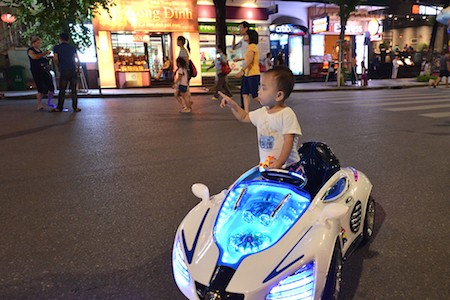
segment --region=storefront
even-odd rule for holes
[[[311,31],[310,52],[311,76],[312,78],[324,77],[334,69],[329,67],[338,62],[339,42],[339,37],[341,30],[340,20],[336,13],[330,12],[329,14],[310,17],[310,24]],[[343,63],[347,73],[351,73],[353,58],[356,57],[356,73],[361,74],[361,62],[364,60],[366,68],[368,67],[369,47],[370,42],[381,40],[383,31],[381,19],[361,13],[361,16],[352,16],[347,22],[344,39],[343,48]]]
[[[157,76],[158,72],[162,66],[164,57],[169,57],[174,68],[175,59],[178,55],[179,48],[176,44],[177,37],[182,35],[190,42],[191,52],[191,59],[195,65],[200,66],[197,6],[197,1],[183,1],[131,0],[116,0],[115,5],[110,8],[109,13],[103,10],[93,19],[94,33],[96,39],[100,84],[102,88],[147,87],[151,85],[151,80]],[[190,81],[192,85],[201,85],[201,70],[200,75]]]
[[[275,64],[280,61],[291,69],[294,75],[304,75],[304,38],[307,33],[307,29],[301,25],[291,24],[281,24],[279,25],[273,24],[269,26],[270,34],[270,51],[275,62]]]
[[[232,50],[233,38],[233,34],[236,34],[236,44],[243,38],[238,33],[238,25],[243,19],[250,23],[250,28],[256,30],[259,35],[259,39],[258,48],[261,62],[264,58],[269,49],[268,23],[267,25],[268,13],[266,8],[254,7],[249,7],[227,6],[226,11],[227,21],[226,50],[230,66],[232,70],[231,74],[237,73],[240,69],[243,62],[233,62],[233,58],[242,58],[245,54],[239,49]],[[216,52],[216,40],[215,7],[212,5],[198,5],[199,24],[198,28],[200,35],[200,51],[202,75],[205,77],[214,77],[216,73],[214,67],[208,71],[206,69],[212,65]]]

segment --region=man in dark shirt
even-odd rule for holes
[[[72,98],[72,107],[74,112],[78,112],[82,110],[78,108],[77,89],[77,85],[79,64],[79,60],[76,48],[69,44],[69,36],[65,33],[61,33],[59,36],[60,40],[60,44],[55,46],[53,50],[54,54],[54,61],[56,66],[59,70],[60,75],[59,82],[59,88],[58,103],[57,108],[51,110],[51,112],[59,112],[63,111],[64,107],[65,93],[67,86],[70,83],[71,94]]]

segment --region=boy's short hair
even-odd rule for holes
[[[282,65],[278,65],[269,70],[264,73],[264,77],[266,75],[271,75],[275,79],[277,87],[278,90],[283,92],[284,96],[283,100],[286,100],[290,95],[294,87],[295,82],[295,78],[291,70],[286,66]]]

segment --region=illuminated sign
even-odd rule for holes
[[[198,29],[199,33],[216,33],[216,25],[217,24],[208,22],[198,23]],[[239,23],[228,23],[226,24],[227,30],[227,34],[231,34],[239,32]],[[249,24],[251,29],[255,30],[256,27],[255,24]]]
[[[379,29],[380,25],[378,20],[376,19],[371,19],[368,24],[368,31],[370,34],[371,35],[376,35],[379,31]]]
[[[154,0],[115,0],[116,5],[109,8],[109,13],[105,10],[100,9],[93,19],[93,25],[96,30],[115,31],[138,31],[138,30],[154,32],[196,32],[198,28],[197,1],[192,0],[188,1],[174,1],[168,0],[164,1]]]
[[[348,34],[359,34],[363,33],[363,28],[361,25],[355,24],[347,24],[345,29],[345,33]],[[334,32],[340,32],[341,30],[341,26],[339,23],[335,23],[334,26]]]
[[[325,17],[314,19],[312,21],[312,32],[313,34],[323,32],[327,32],[329,29],[329,17],[327,16]]]
[[[269,26],[269,29],[270,33],[284,34],[301,35],[305,35],[305,32],[297,25],[289,24],[277,25],[273,24]]]
[[[421,5],[414,4],[413,6],[412,4],[412,14],[429,15],[437,15],[442,9],[442,7],[433,6],[429,6]]]

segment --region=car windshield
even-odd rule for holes
[[[293,185],[264,179],[251,173],[237,181],[231,188],[223,202],[218,215],[214,229],[214,238],[221,251],[221,263],[234,267],[245,257],[254,253],[262,251],[273,245],[294,225],[310,204],[310,197],[308,193]]]

